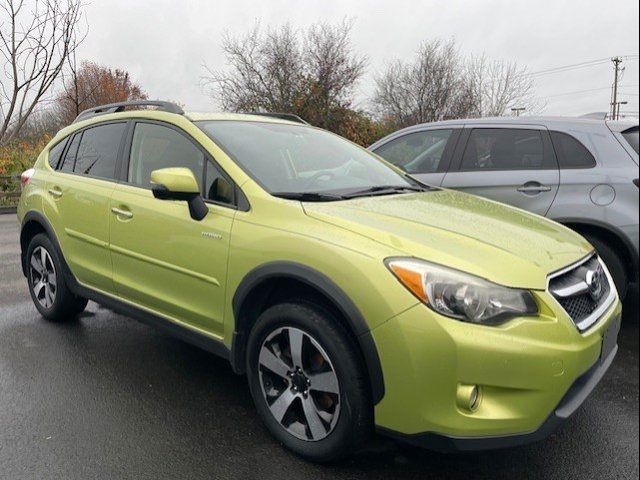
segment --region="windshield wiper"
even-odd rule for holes
[[[352,198],[375,195],[386,195],[399,193],[418,192],[428,191],[430,188],[419,186],[406,185],[408,186],[376,186],[361,190],[349,193],[344,195],[344,198]]]
[[[314,202],[333,201],[341,200],[345,198],[344,196],[335,194],[315,192],[276,192],[271,195],[281,198],[294,200]]]

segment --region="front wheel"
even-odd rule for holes
[[[366,441],[372,422],[372,410],[361,360],[353,343],[340,323],[329,312],[318,306],[302,302],[275,305],[261,314],[250,334],[248,345],[247,368],[251,393],[259,414],[269,431],[290,450],[312,461],[330,461],[344,456]]]
[[[66,284],[62,271],[62,266],[57,251],[48,237],[44,234],[37,234],[30,242],[27,251],[27,278],[31,297],[35,306],[43,317],[52,321],[66,321],[74,318],[86,308],[87,300],[73,294]]]
[[[621,300],[625,300],[628,289],[628,284],[629,280],[627,274],[624,260],[620,256],[618,252],[608,243],[604,240],[597,236],[586,234],[585,237],[596,250],[599,255],[606,265],[613,279]]]

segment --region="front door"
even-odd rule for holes
[[[465,132],[461,141],[467,140],[456,151],[456,157],[452,162],[452,168],[446,175],[442,183],[443,187],[455,189],[485,197],[524,209],[540,215],[546,215],[558,191],[559,179],[559,170],[555,154],[547,130],[536,126],[511,126],[507,128],[498,128],[494,126],[480,127],[475,126]]]
[[[460,129],[456,127],[450,128],[436,128],[414,131],[395,137],[373,150],[376,154],[413,176],[420,181],[429,185],[440,186],[448,168],[450,159],[457,141]]]
[[[151,191],[150,175],[153,170],[170,167],[189,167],[205,189],[206,169],[216,169],[204,150],[184,133],[168,125],[143,121],[135,123],[128,155],[127,183],[118,185],[111,199],[110,238],[113,266],[113,279],[119,296],[178,322],[213,335],[222,336],[227,261],[231,228],[235,213],[231,198],[228,205],[221,201],[208,204],[209,213],[201,222],[192,219],[186,202],[155,199]]]

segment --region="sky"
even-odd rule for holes
[[[393,59],[411,60],[421,42],[432,39],[455,39],[462,55],[486,55],[491,59],[514,61],[534,72],[618,56],[637,55],[624,61],[625,69],[621,83],[622,100],[628,101],[621,111],[638,112],[638,91],[639,13],[637,0],[526,0],[412,0],[341,0],[265,0],[252,2],[243,0],[88,0],[85,14],[90,32],[79,50],[79,58],[127,70],[152,98],[179,101],[187,110],[214,111],[220,109],[201,85],[205,64],[216,69],[224,68],[226,62],[220,43],[225,31],[234,36],[245,34],[258,21],[263,26],[278,26],[287,22],[296,28],[304,28],[319,21],[339,22],[346,18],[353,20],[352,39],[354,50],[369,58],[367,73],[358,86],[357,105],[367,109],[367,98],[373,93],[375,76]],[[613,64],[605,62],[591,66],[535,76],[535,93],[545,104],[543,114],[574,116],[597,111],[608,111],[613,79]]]

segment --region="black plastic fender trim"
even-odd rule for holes
[[[331,300],[348,323],[348,327],[356,338],[364,359],[371,387],[372,401],[375,406],[384,396],[384,383],[382,367],[376,346],[367,323],[359,310],[352,301],[330,278],[314,269],[302,264],[286,261],[276,261],[267,263],[257,267],[249,272],[243,279],[235,292],[232,302],[235,324],[235,330],[233,336],[231,359],[232,366],[237,373],[244,373],[245,367],[244,362],[246,338],[248,333],[241,314],[241,310],[251,291],[261,283],[270,279],[281,278],[295,279],[312,287]]]

